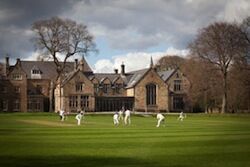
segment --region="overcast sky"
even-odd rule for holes
[[[1,61],[8,53],[14,64],[16,58],[20,58],[30,60],[35,60],[38,53],[34,50],[34,46],[30,39],[34,35],[30,29],[33,22],[40,19],[44,19],[56,16],[72,19],[80,23],[87,25],[89,30],[95,37],[95,41],[100,54],[87,57],[88,62],[95,72],[112,72],[114,68],[119,68],[121,63],[124,62],[127,71],[143,68],[149,65],[151,55],[155,62],[164,55],[169,54],[176,54],[184,56],[188,53],[187,47],[188,43],[192,40],[199,29],[215,21],[235,21],[239,22],[246,17],[250,15],[250,0],[0,0],[0,51]]]

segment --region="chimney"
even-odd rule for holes
[[[77,67],[81,70],[80,71],[84,72],[84,63],[83,59],[81,59],[79,65],[79,67]]]
[[[77,70],[78,64],[78,59],[75,59],[74,66],[74,70]]]
[[[114,69],[115,74],[118,74],[118,69]]]
[[[7,55],[5,58],[5,75],[8,75],[9,71],[9,57]]]
[[[5,57],[5,61],[6,67],[9,67],[9,57]]]
[[[21,66],[21,62],[20,58],[17,58],[16,61],[16,65],[17,65]]]
[[[122,62],[121,67],[121,75],[125,75],[125,66]]]

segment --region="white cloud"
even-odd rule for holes
[[[137,70],[149,67],[151,56],[153,59],[154,64],[156,64],[159,59],[164,56],[169,55],[177,55],[185,57],[188,53],[188,51],[187,49],[179,50],[172,47],[170,47],[164,52],[156,52],[152,53],[138,52],[130,53],[123,55],[119,55],[112,57],[112,59],[111,60],[107,59],[103,59],[96,62],[94,66],[94,72],[101,73],[111,73],[115,70],[113,69],[118,69],[120,72],[120,67],[122,63],[124,63],[126,72]]]
[[[249,4],[249,0],[198,0],[173,1],[157,0],[153,1],[147,0],[126,1],[120,0],[115,1],[111,0],[99,1],[101,0],[83,0],[75,4],[70,12],[65,13],[66,16],[70,16],[76,20],[80,20],[88,24],[91,31],[96,37],[102,36],[108,41],[111,48],[119,50],[119,49],[138,52],[164,44],[168,46],[173,46],[177,48],[186,48],[188,43],[191,41],[197,32],[197,30],[217,20],[229,21],[240,20],[250,14]]]
[[[225,20],[231,22],[235,21],[240,22],[245,18],[248,16],[250,16],[250,4],[249,0],[228,0],[225,6],[224,10],[223,10],[218,14],[218,18],[222,20]]]
[[[111,61],[107,59],[100,59],[102,60],[98,60],[94,66],[95,71],[94,69],[94,71],[97,73],[108,73],[112,72],[113,68],[113,65]]]

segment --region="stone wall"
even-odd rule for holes
[[[155,69],[150,69],[145,75],[137,84],[134,89],[135,94],[135,100],[134,109],[138,111],[151,111],[158,112],[162,111],[163,112],[167,112],[168,110],[168,93],[167,86],[164,82],[154,70]],[[146,103],[146,85],[150,83],[153,83],[158,86],[156,86],[156,106],[147,106]]]

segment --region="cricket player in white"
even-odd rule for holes
[[[161,123],[161,122],[165,120],[165,117],[160,113],[158,113],[156,117],[158,121],[156,127],[159,127]]]
[[[184,116],[183,112],[180,112],[180,114],[178,118],[178,120],[183,121],[184,117]]]
[[[118,120],[121,121],[122,120],[123,122],[123,110],[121,110],[120,109],[119,114]]]
[[[127,109],[125,112],[125,117],[124,122],[126,126],[128,122],[129,125],[131,123],[130,116],[130,110]]]
[[[114,125],[119,125],[118,114],[116,111],[114,115],[113,114],[113,119]]]
[[[65,112],[62,108],[59,112],[59,114],[62,122],[63,120],[64,122],[65,117],[65,115],[64,117]]]
[[[75,118],[77,120],[77,124],[80,125],[81,124],[81,120],[83,116],[83,112],[81,112],[77,114]]]

